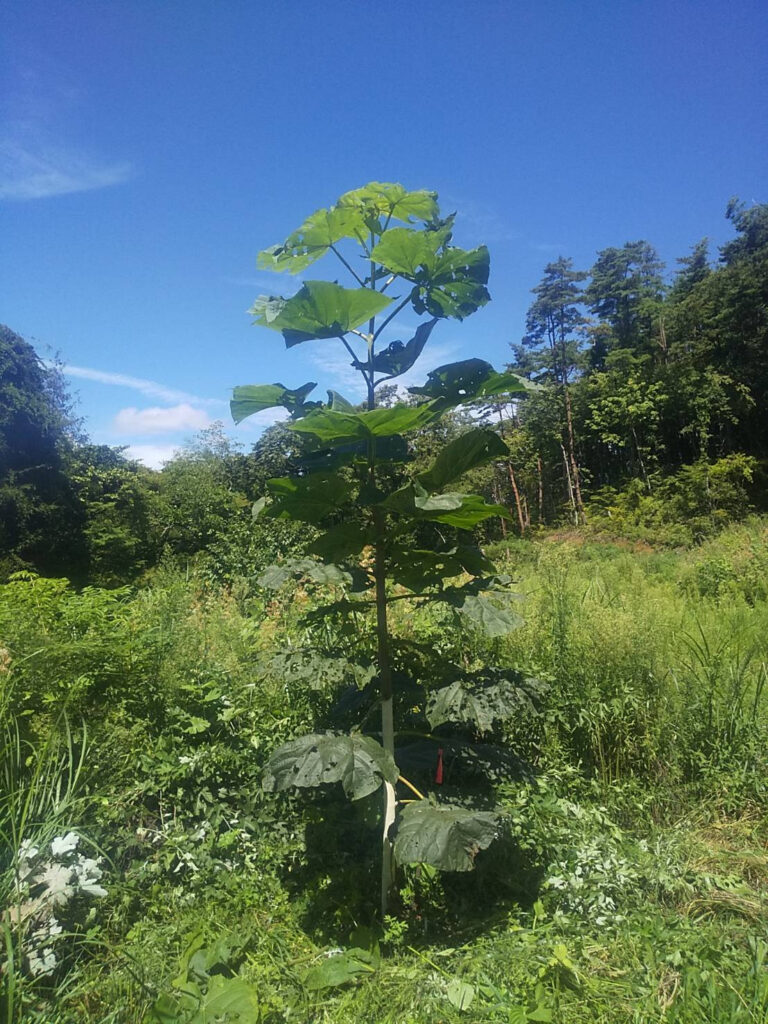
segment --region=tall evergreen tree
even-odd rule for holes
[[[536,299],[529,309],[526,320],[526,334],[522,340],[522,346],[514,349],[518,364],[516,368],[537,379],[552,382],[562,400],[563,420],[563,450],[569,494],[578,521],[584,521],[584,507],[582,498],[581,477],[576,451],[570,390],[570,382],[581,363],[580,341],[578,333],[586,321],[579,308],[584,299],[579,284],[587,275],[573,269],[572,260],[560,257],[545,267],[543,280],[532,290]]]
[[[647,241],[626,242],[622,248],[611,247],[601,251],[591,271],[591,280],[584,293],[584,299],[593,314],[611,326],[614,337],[613,348],[628,350],[635,357],[649,354],[654,349],[653,328],[664,293],[663,266],[656,251]]]

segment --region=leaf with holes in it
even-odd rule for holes
[[[442,870],[467,871],[473,868],[476,855],[480,850],[486,849],[497,836],[497,816],[490,812],[473,811],[465,808],[451,805],[436,805],[424,800],[406,805],[399,818],[394,845],[395,856],[399,864],[422,863],[429,864]]]
[[[423,272],[417,276],[417,282],[413,295],[414,308],[418,314],[426,313],[439,318],[449,317],[461,320],[475,312],[491,299],[486,287],[489,274],[489,254],[486,245],[470,250],[447,246],[430,261]]]
[[[523,624],[523,618],[509,609],[501,608],[485,595],[481,594],[468,594],[464,597],[459,596],[456,601],[451,601],[460,613],[465,616],[489,636],[501,636],[506,635]]]
[[[293,787],[314,787],[328,783],[341,782],[347,797],[353,800],[360,799],[376,791],[384,780],[394,784],[399,774],[393,759],[378,742],[368,736],[355,733],[349,735],[327,734],[312,734],[295,739],[277,749],[270,758],[265,769],[262,784],[265,791],[280,791]]]
[[[421,387],[407,389],[412,394],[439,400],[442,408],[449,409],[473,400],[509,394],[522,394],[538,388],[517,375],[510,373],[497,373],[489,362],[479,359],[469,359],[440,366],[428,374],[427,382]]]
[[[259,296],[251,310],[255,317],[255,323],[282,332],[287,347],[315,339],[336,338],[355,328],[376,315],[392,303],[393,299],[369,288],[347,289],[333,282],[321,281],[307,281],[295,295],[287,299],[264,296]]]
[[[489,671],[487,675],[460,679],[431,693],[428,699],[426,714],[431,727],[435,729],[446,722],[475,725],[479,732],[490,732],[496,720],[502,722],[522,710],[538,715],[538,705],[545,689],[538,680],[526,677],[513,670],[503,673]]]

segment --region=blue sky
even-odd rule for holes
[[[504,2],[445,0],[388,3],[294,0],[5,0],[0,42],[0,319],[37,346],[61,352],[94,441],[132,446],[131,451],[154,463],[211,420],[224,419],[232,435],[250,446],[265,421],[229,427],[227,400],[232,385],[280,381],[291,387],[310,379],[349,393],[349,368],[338,343],[314,342],[286,352],[278,334],[251,326],[246,310],[261,291],[281,292],[286,278],[256,272],[256,252],[281,240],[314,210],[373,178],[438,191],[443,212],[458,211],[455,243],[468,247],[484,242],[491,248],[491,304],[463,323],[440,323],[413,374],[420,380],[436,363],[476,355],[502,366],[522,332],[530,295],[548,261],[563,253],[587,270],[599,249],[640,238],[651,240],[670,267],[706,234],[715,248],[732,234],[723,214],[728,197],[768,202],[768,4],[746,0],[605,0]]]

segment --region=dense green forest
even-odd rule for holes
[[[407,228],[376,216],[370,278],[356,280],[378,300],[380,266],[414,284],[413,308],[431,318],[405,349],[397,343],[359,366],[370,389],[367,408],[330,394],[327,408],[307,400],[308,391],[236,389],[232,412],[283,403],[295,419],[270,427],[246,453],[217,424],[194,438],[159,472],[87,439],[61,372],[9,327],[0,327],[0,1016],[10,1022],[200,1024],[219,1021],[438,1022],[764,1022],[768,1019],[768,419],[768,205],[727,204],[734,237],[715,256],[703,239],[669,273],[648,241],[600,250],[590,270],[563,256],[545,267],[505,374],[483,364],[472,394],[450,398],[450,368],[441,367],[408,393],[391,384],[442,318],[462,319],[487,301],[487,249],[459,250],[424,193],[408,193]],[[348,773],[329,758],[335,785],[295,792],[274,759],[308,734],[356,744]],[[378,795],[380,784],[397,788],[401,858],[384,915],[380,912]],[[394,698],[398,767],[391,779],[379,742],[375,714]],[[439,812],[465,833],[429,854],[420,817]],[[373,424],[385,454],[375,466],[369,437],[359,455],[338,424]],[[310,220],[264,261],[308,260]],[[373,592],[385,602],[387,686],[383,684],[381,623],[357,598]],[[254,307],[264,325],[296,332],[285,305]],[[416,237],[433,254],[416,271],[405,258]],[[382,519],[406,508],[413,517],[386,535]],[[334,461],[305,425],[319,423]],[[403,427],[384,434],[382,413]],[[323,494],[304,486],[314,472]]]

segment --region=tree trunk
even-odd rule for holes
[[[381,706],[382,746],[394,760],[394,734],[392,677],[389,644],[386,586],[386,524],[385,515],[381,509],[374,507],[373,514],[375,561],[374,571],[376,607],[377,661]],[[390,894],[395,880],[395,869],[392,844],[389,833],[395,821],[396,809],[396,797],[394,785],[385,780],[382,831],[381,906],[382,919],[387,915]],[[369,482],[375,487],[375,440],[369,448]],[[371,375],[368,384],[368,410],[375,409],[375,394]],[[374,328],[371,322],[371,335]]]
[[[579,521],[578,513],[573,488],[568,458],[565,447],[560,444],[564,464],[567,489],[567,495],[573,509],[575,525],[578,525]]]
[[[543,475],[542,462],[540,454],[537,454],[537,458],[538,502],[537,516],[539,525],[541,525],[543,521]]]
[[[511,460],[507,460],[507,466],[509,479],[515,500],[516,507],[520,529],[521,537],[525,532],[525,522],[522,509],[520,496]]]
[[[566,381],[564,387],[564,398],[566,417],[568,448],[573,484],[573,494],[576,513],[577,523],[586,521],[580,486],[580,475],[575,453],[575,446],[570,395]]]

